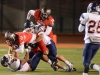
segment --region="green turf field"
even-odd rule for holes
[[[82,75],[83,68],[82,61],[82,49],[77,49],[79,48],[75,49],[71,49],[63,48],[59,48],[58,51],[58,53],[63,55],[67,60],[71,61],[74,65],[74,67],[78,70],[75,72],[67,72],[63,70],[59,69],[58,71],[53,71],[49,64],[45,62],[44,62],[41,60],[37,68],[34,72],[12,72],[5,68],[1,66],[1,63],[0,66],[0,75]],[[100,49],[94,58],[93,58],[92,62],[96,63],[100,65]],[[7,54],[7,48],[0,48],[0,57],[2,57],[6,52]],[[98,75],[98,72],[94,70],[90,70],[89,75]],[[23,58],[23,54],[22,55],[21,53],[20,58]],[[61,64],[65,65],[65,64],[61,62]]]

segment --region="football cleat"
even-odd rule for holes
[[[76,71],[76,67],[75,69],[74,67],[72,71]]]
[[[71,72],[76,71],[76,68],[73,68],[71,71],[68,67],[66,70],[67,72]]]
[[[75,71],[76,71],[76,68],[73,68],[73,64],[71,62],[68,66],[67,64],[68,67],[66,71],[70,72]]]
[[[73,64],[71,63],[68,65],[67,65],[69,69],[68,70],[70,73],[73,69]]]
[[[58,69],[57,65],[56,67],[56,62],[52,62],[51,66],[53,69],[53,71],[57,71]]]

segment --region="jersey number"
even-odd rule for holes
[[[99,31],[100,27],[100,21],[96,22],[92,20],[90,21],[89,22],[88,33],[96,33],[94,32],[99,33],[100,33],[100,29]],[[96,27],[96,32],[95,30]],[[97,27],[96,25],[97,23]]]

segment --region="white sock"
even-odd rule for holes
[[[81,75],[88,75],[88,73],[84,73]]]
[[[51,60],[49,58],[48,62],[51,66],[52,63]]]
[[[93,65],[93,69],[95,69],[95,70],[99,71],[100,66],[99,66],[95,64]]]
[[[66,70],[68,69],[64,66],[63,65],[63,70],[67,71]]]
[[[68,66],[70,63],[70,62],[66,60],[65,62]]]

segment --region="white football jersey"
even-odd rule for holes
[[[8,65],[8,69],[12,71],[17,71],[20,65],[21,64],[19,59],[15,60],[17,61],[13,61],[13,60],[9,62],[11,64]]]
[[[44,32],[45,30],[45,26],[37,25],[35,25],[33,29],[32,28],[31,33],[35,34],[33,33],[40,35],[42,32],[44,35],[43,41],[45,45],[51,44],[51,40],[50,42],[51,38],[47,36]],[[26,30],[23,31],[26,32]]]
[[[44,32],[45,30],[45,26],[37,25],[35,25],[33,29],[32,27],[32,30],[29,32],[33,33],[33,35],[35,36],[31,37],[35,39],[31,39],[33,40],[29,43],[33,42],[36,38],[35,34],[41,35],[39,34],[43,33],[44,35],[43,41],[45,45],[47,45],[51,44],[51,40],[50,42],[51,38],[47,36]],[[26,30],[22,31],[25,32],[26,32]]]
[[[26,62],[22,67],[20,70],[17,71],[21,72],[27,72],[30,67],[28,63]]]
[[[44,32],[45,30],[45,26],[38,25],[36,26],[35,27],[34,32],[38,34],[39,36],[42,32],[44,34],[43,41],[45,45],[47,45],[51,44],[51,40],[50,42],[51,38],[47,36]]]
[[[91,43],[90,39],[88,38],[93,37],[98,37],[96,38],[100,37],[100,15],[96,14],[88,13],[83,13],[80,17],[80,24],[78,28],[79,32],[82,32],[85,28],[85,38],[84,36],[85,43]]]
[[[29,65],[27,62],[23,65],[21,63],[20,59],[17,59],[17,61],[11,61],[7,68],[12,71],[17,71],[23,72],[27,72],[30,66]],[[18,70],[18,69],[20,65],[20,69]]]

